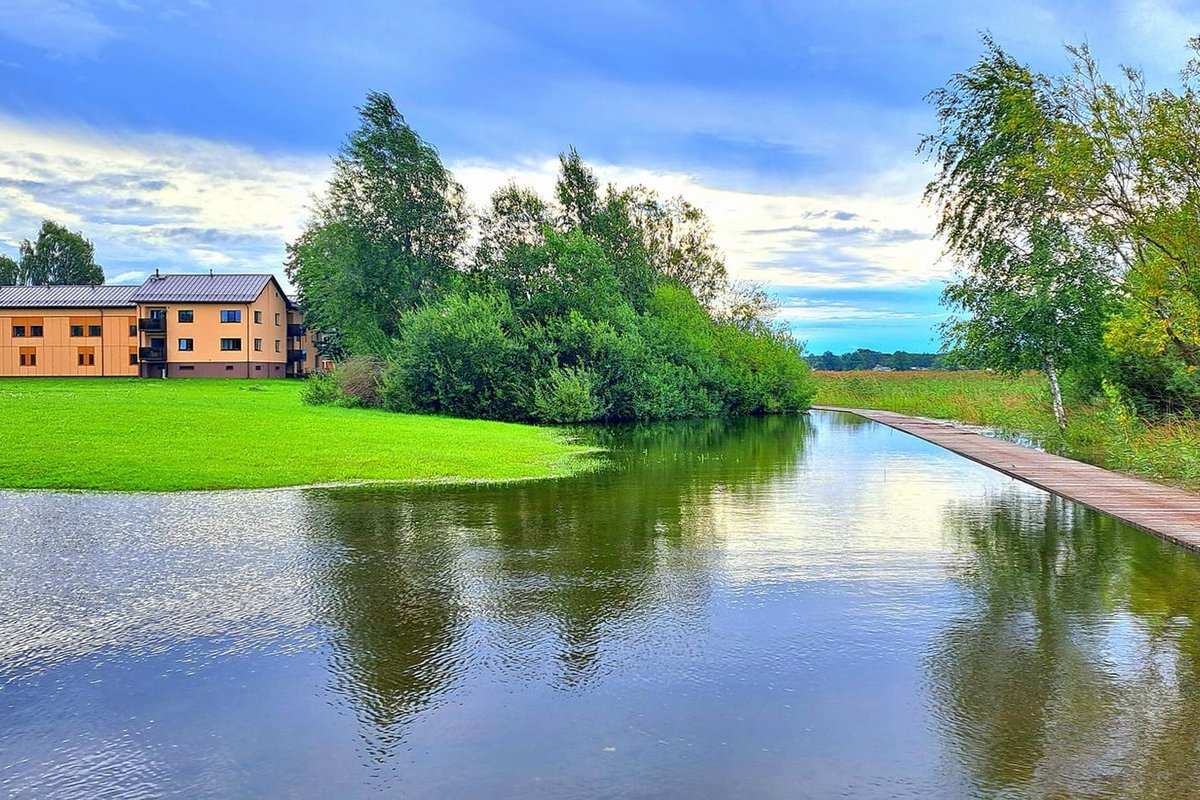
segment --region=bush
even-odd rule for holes
[[[1176,357],[1163,355],[1155,356],[1126,352],[1115,356],[1114,376],[1140,414],[1156,416],[1200,413],[1200,372],[1189,367]]]
[[[372,357],[358,357],[349,360],[338,366],[335,371],[342,396],[339,403],[348,407],[379,407],[383,404],[380,392],[380,379],[384,364],[380,359]]]
[[[302,401],[308,404],[317,405],[334,404],[339,402],[342,398],[341,388],[336,375],[334,371],[323,371],[314,373],[306,379],[301,395]]]
[[[514,320],[510,304],[504,296],[476,294],[450,294],[441,300],[406,314],[402,320],[402,333],[395,360],[389,367],[389,401],[424,411],[460,416],[508,420],[526,417],[519,397],[529,382],[528,358],[519,327]]]
[[[534,418],[541,422],[554,423],[569,423],[593,421],[602,417],[605,411],[596,394],[596,382],[591,372],[583,367],[556,367],[549,372],[548,376],[535,382],[531,395],[530,409]]]

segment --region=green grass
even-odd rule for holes
[[[1065,432],[1058,430],[1051,411],[1049,389],[1045,376],[1030,372],[1011,378],[980,372],[814,372],[818,389],[815,404],[891,411],[989,426],[1036,439],[1048,450],[1086,462],[1194,490],[1200,490],[1200,421],[1183,419],[1149,422],[1132,418],[1105,402],[1077,403],[1068,407],[1069,424]]]
[[[0,488],[135,491],[254,488],[365,481],[500,481],[562,476],[587,467],[584,448],[570,443],[551,428],[302,404],[300,382],[279,380],[0,379],[0,413],[4,457],[0,459]]]

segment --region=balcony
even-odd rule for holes
[[[287,358],[288,362],[304,362],[307,358],[307,351],[304,349],[289,349],[287,352]]]
[[[306,335],[306,328],[303,324],[289,323],[287,326],[287,336],[291,338],[299,338]]]
[[[138,323],[138,327],[139,331],[147,333],[164,333],[166,330],[166,317],[150,317],[148,318],[139,318]]]
[[[162,347],[140,347],[138,353],[139,361],[146,363],[166,362],[166,350]]]

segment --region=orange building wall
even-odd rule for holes
[[[136,352],[138,337],[129,335],[130,325],[136,325],[136,309],[72,309],[0,309],[0,376],[8,377],[31,376],[137,376],[139,366],[129,363],[131,348]],[[31,337],[13,338],[12,325],[24,322],[27,326],[39,319],[43,328],[43,337]],[[33,348],[37,357],[35,367],[21,367],[19,356],[22,348]],[[94,365],[78,365],[80,348],[90,348],[94,356]],[[71,324],[84,324],[84,336],[70,337]],[[86,335],[89,324],[100,324],[102,336],[97,337]]]
[[[286,301],[273,282],[269,282],[259,296],[252,304],[219,303],[144,303],[137,306],[140,317],[149,317],[152,309],[166,309],[166,335],[142,333],[142,345],[149,346],[152,340],[161,336],[165,339],[167,363],[171,376],[181,375],[175,369],[179,365],[232,364],[264,365],[262,370],[249,370],[251,377],[284,377],[287,356],[287,312]],[[221,323],[221,313],[225,310],[240,310],[242,321],[235,323]],[[241,339],[241,349],[234,351],[221,350],[221,341],[225,338]],[[193,322],[178,322],[180,310],[192,310]],[[179,350],[179,339],[192,339],[193,350],[189,351]],[[239,369],[230,377],[246,377],[247,371]],[[262,350],[254,350],[255,339],[261,339]],[[261,312],[261,322],[255,322],[255,311]],[[277,339],[280,344],[278,352],[274,349]],[[152,369],[159,365],[147,365]],[[281,365],[276,371],[273,365]],[[197,376],[205,374],[201,369]]]

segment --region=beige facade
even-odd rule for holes
[[[303,323],[303,314],[287,299],[278,283],[270,276],[156,276],[141,287],[0,287],[0,376],[113,376],[278,378],[304,375],[316,367],[316,354]],[[68,305],[77,297],[89,298],[103,290],[110,308]],[[41,298],[59,303],[58,307],[37,307],[30,304]],[[138,299],[138,293],[151,295],[149,300]],[[167,281],[178,278],[179,289]],[[244,302],[220,299],[221,294]],[[205,286],[208,277],[215,288]],[[232,291],[229,282],[237,279]]]
[[[134,376],[138,375],[137,354],[138,350],[137,319],[134,309],[88,308],[32,308],[10,309],[0,308],[0,376]]]
[[[232,377],[284,377],[288,375],[288,303],[278,286],[271,280],[252,303],[190,302],[139,303],[138,311],[142,324],[142,375],[149,377],[179,377],[187,377],[187,373],[205,377],[220,377],[223,372]],[[163,331],[146,323],[156,319],[164,320]]]

